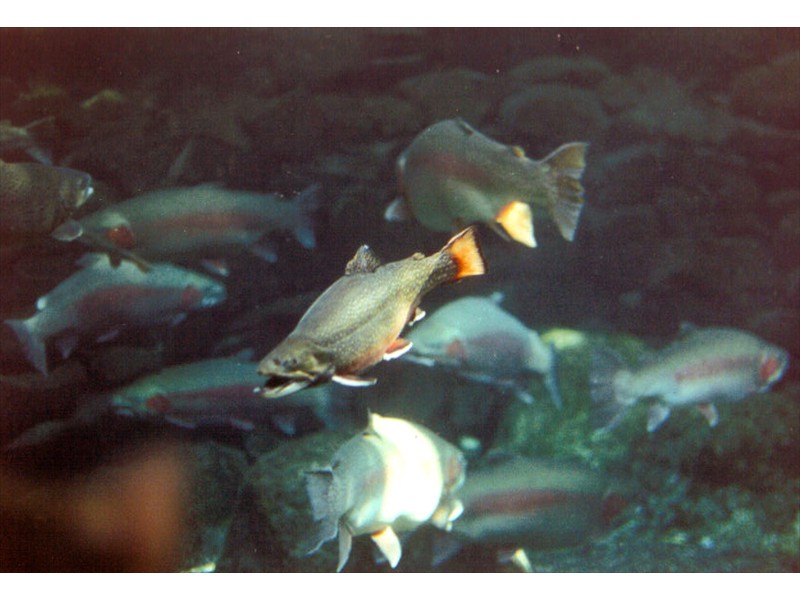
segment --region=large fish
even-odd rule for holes
[[[226,300],[226,289],[222,284],[205,276],[168,264],[155,264],[145,273],[129,261],[123,261],[116,269],[105,254],[86,254],[78,262],[82,269],[74,273],[48,293],[36,301],[37,312],[29,318],[5,321],[15,332],[29,361],[42,373],[47,373],[47,340],[54,339],[63,357],[67,357],[80,341],[92,338],[102,341],[110,338],[125,327],[148,327],[161,323],[177,322],[191,311],[216,305]]]
[[[492,459],[487,465],[471,470],[458,496],[464,507],[461,517],[453,524],[451,533],[439,539],[434,552],[434,562],[440,563],[454,554],[463,546],[475,544],[506,552],[521,548],[541,550],[581,545],[609,529],[614,519],[627,503],[626,496],[616,482],[600,472],[574,464],[513,456]]]
[[[266,397],[276,397],[288,394],[308,386],[332,380],[341,384],[359,386],[375,384],[375,380],[360,378],[358,374],[378,362],[398,357],[411,348],[410,342],[399,337],[405,326],[424,316],[418,305],[424,295],[441,284],[484,273],[485,267],[471,227],[452,238],[439,252],[427,257],[419,253],[400,261],[382,264],[367,246],[361,246],[347,265],[345,273],[317,298],[288,337],[262,359],[259,366],[259,373],[267,377],[261,393]]]
[[[273,252],[256,244],[270,233],[278,231],[290,231],[305,248],[315,248],[315,239],[311,214],[317,205],[319,185],[310,186],[289,202],[274,195],[230,190],[207,184],[190,188],[169,188],[134,197],[82,218],[78,228],[62,228],[54,232],[53,236],[67,242],[78,238],[91,246],[108,250],[119,249],[130,252],[146,260],[175,262],[194,259],[211,261],[246,248],[269,260],[274,260]]]
[[[595,353],[591,382],[593,409],[592,419],[599,429],[611,429],[619,423],[626,411],[642,398],[655,399],[648,416],[647,431],[653,432],[667,419],[672,409],[681,406],[696,406],[712,427],[716,425],[719,417],[714,401],[737,402],[752,394],[766,391],[781,378],[788,365],[789,355],[785,350],[770,344],[750,333],[732,328],[686,328],[685,335],[662,350],[646,357],[638,367],[626,367],[622,360],[609,349],[600,349]]]
[[[37,163],[6,163],[0,159],[0,236],[23,237],[48,234],[69,220],[72,214],[86,203],[93,194],[93,186],[92,177],[86,173],[63,167],[55,167]]]
[[[329,467],[307,473],[306,484],[314,518],[320,526],[311,553],[338,535],[339,541],[339,558],[337,571],[341,571],[348,559],[353,537],[368,533],[393,568],[398,564],[403,550],[395,532],[411,530],[427,522],[448,531],[463,509],[461,503],[455,495],[465,479],[466,463],[459,450],[424,427],[402,419],[384,417],[371,412],[368,427],[346,443],[335,453]]]
[[[565,239],[572,241],[584,203],[581,177],[584,169],[587,144],[578,142],[562,145],[541,161],[528,159],[521,148],[502,144],[482,134],[461,119],[451,119],[434,124],[417,136],[397,160],[397,169],[401,196],[386,209],[387,220],[402,220],[409,212],[428,229],[439,231],[452,231],[471,223],[486,223],[501,235],[531,247],[536,247],[532,210],[537,206],[548,211]]]
[[[517,397],[528,403],[534,400],[527,389],[526,378],[532,374],[541,375],[556,406],[562,406],[555,373],[556,359],[553,348],[543,343],[538,334],[499,306],[500,296],[496,295],[490,298],[473,296],[460,298],[441,307],[410,331],[407,339],[414,345],[404,358],[427,366],[449,369],[467,378],[512,390]]]

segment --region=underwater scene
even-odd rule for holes
[[[800,29],[480,29],[470,28],[4,29],[0,38],[0,571],[325,572],[797,572],[800,566]]]

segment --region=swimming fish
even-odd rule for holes
[[[396,532],[412,530],[423,523],[430,522],[441,529],[449,530],[462,511],[462,504],[455,495],[465,480],[466,462],[459,450],[423,426],[402,419],[386,417],[371,412],[367,428],[344,444],[334,455],[329,467],[308,472],[306,476],[307,491],[315,520],[319,525],[314,545],[309,554],[315,552],[326,542],[339,535],[339,557],[337,572],[342,570],[348,560],[353,536],[369,534],[393,569],[398,563],[403,552]]]
[[[419,252],[404,260],[382,264],[368,246],[361,246],[346,266],[345,273],[316,299],[287,338],[261,360],[258,372],[268,378],[260,392],[266,398],[279,397],[309,386],[332,380],[341,384],[355,386],[373,385],[376,380],[359,377],[359,373],[378,362],[398,357],[412,348],[409,341],[399,337],[405,326],[425,316],[418,306],[424,295],[441,284],[484,273],[485,269],[473,228],[468,228],[452,238],[439,252],[427,257]]]
[[[79,229],[65,228],[54,231],[54,237],[63,241],[80,240],[99,249],[117,248],[134,253],[146,261],[160,261],[211,260],[245,249],[273,262],[275,254],[256,243],[274,231],[291,231],[304,248],[314,248],[316,244],[311,215],[318,205],[319,185],[311,185],[290,201],[281,200],[277,195],[229,190],[213,185],[205,184],[189,188],[168,188],[137,196],[84,217],[79,222]]]
[[[450,231],[471,223],[485,223],[506,239],[510,238],[529,247],[536,247],[532,208],[539,207],[548,211],[565,239],[573,240],[584,202],[581,178],[585,165],[586,142],[565,143],[541,161],[528,159],[521,148],[502,144],[482,134],[460,118],[437,122],[417,136],[398,158],[397,171],[401,196],[387,207],[385,215],[388,220],[402,220],[410,213],[425,226],[435,231]]]
[[[50,152],[42,148],[36,140],[35,130],[40,128],[45,125],[52,125],[55,121],[54,116],[48,116],[34,121],[24,126],[13,126],[9,120],[0,120],[0,153],[4,153],[16,151],[23,151],[40,163],[46,165],[52,165],[52,158]]]
[[[650,409],[647,424],[648,432],[655,431],[668,417],[673,408],[681,406],[695,406],[713,428],[718,422],[718,412],[714,401],[737,402],[752,394],[764,392],[781,379],[788,365],[789,355],[785,350],[770,344],[750,333],[732,328],[691,328],[684,326],[685,335],[662,350],[647,357],[636,367],[626,367],[621,358],[609,349],[600,349],[595,353],[590,381],[593,404],[592,420],[599,429],[607,430],[616,426],[629,408],[642,398],[656,398]]]
[[[615,518],[629,502],[620,484],[601,472],[576,464],[514,456],[494,457],[489,463],[471,471],[458,495],[465,509],[448,535],[435,538],[434,561],[437,565],[457,553],[463,546],[475,544],[492,548],[501,553],[522,547],[536,550],[575,546],[588,542],[591,538],[609,530]]]
[[[135,417],[160,419],[184,428],[220,425],[226,425],[243,430],[252,430],[258,423],[270,423],[288,435],[293,435],[296,429],[295,418],[306,408],[324,420],[333,400],[327,387],[306,390],[280,402],[265,402],[254,390],[262,382],[254,362],[236,356],[209,359],[168,367],[140,378],[112,393],[110,407],[113,413]]]
[[[29,361],[42,373],[48,373],[46,343],[54,338],[63,358],[68,357],[79,342],[91,338],[103,341],[110,339],[125,327],[148,327],[158,324],[179,322],[191,311],[217,305],[226,299],[226,289],[221,283],[197,273],[168,264],[153,264],[149,272],[144,272],[128,261],[124,261],[115,269],[106,255],[89,253],[83,256],[78,262],[80,269],[36,301],[37,312],[28,319],[14,319],[4,321],[15,332]]]
[[[92,177],[86,173],[64,167],[54,167],[37,163],[8,163],[0,160],[0,235],[5,236],[23,237],[48,234],[64,223],[69,221],[72,214],[89,200],[94,192]]]
[[[516,396],[527,403],[531,403],[533,398],[526,388],[526,376],[532,374],[541,375],[555,405],[560,407],[562,403],[556,380],[556,356],[552,347],[542,342],[538,334],[499,306],[501,295],[489,297],[470,296],[457,299],[439,308],[408,333],[408,339],[414,346],[403,358],[428,366],[449,369],[466,378],[512,390]]]

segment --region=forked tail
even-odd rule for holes
[[[583,188],[581,179],[585,166],[585,154],[588,147],[587,143],[575,142],[562,145],[545,158],[542,162],[550,167],[551,184],[556,201],[551,205],[551,216],[565,239],[569,241],[573,240],[580,216],[584,205]]]

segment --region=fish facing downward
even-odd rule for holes
[[[656,398],[648,415],[647,430],[653,432],[667,419],[672,409],[679,406],[695,406],[713,428],[719,419],[714,401],[737,402],[754,393],[765,392],[783,376],[789,361],[788,353],[750,333],[732,328],[686,328],[686,334],[662,350],[647,358],[637,367],[627,367],[618,356],[609,349],[598,350],[593,358],[593,367],[590,379],[593,404],[592,419],[598,429],[608,430],[616,426],[629,408],[642,398]]]
[[[430,256],[417,253],[404,260],[383,264],[367,246],[361,246],[347,265],[345,274],[320,295],[303,316],[293,331],[260,361],[258,372],[268,378],[260,392],[266,398],[280,397],[309,386],[332,380],[343,385],[363,386],[374,384],[376,380],[360,378],[358,374],[378,362],[398,357],[411,349],[411,342],[399,337],[405,326],[425,315],[418,306],[423,296],[437,286],[469,276],[484,274],[485,268],[472,228],[468,228],[455,236],[438,252]]]
[[[65,167],[55,167],[37,163],[6,163],[0,159],[0,234],[14,236],[46,235],[66,222],[76,210],[82,206],[94,193],[92,177],[86,173]]]
[[[572,242],[584,202],[581,178],[585,165],[586,143],[579,142],[564,144],[540,161],[527,158],[521,148],[502,144],[482,134],[461,119],[452,119],[436,123],[418,135],[398,158],[397,169],[401,197],[388,206],[385,217],[389,220],[402,220],[409,212],[427,228],[439,231],[453,231],[464,225],[479,222],[487,224],[501,235],[530,247],[536,247],[533,219],[533,207],[547,210],[565,239]]]
[[[430,522],[441,529],[449,530],[464,508],[455,495],[465,480],[466,460],[457,448],[424,427],[402,419],[385,417],[371,412],[368,427],[343,445],[334,455],[329,467],[308,472],[306,476],[307,491],[315,520],[319,526],[311,553],[315,552],[326,542],[339,536],[339,558],[337,571],[341,571],[348,559],[353,536],[369,534],[393,569],[398,563],[403,550],[395,532],[412,530],[423,523]]]

